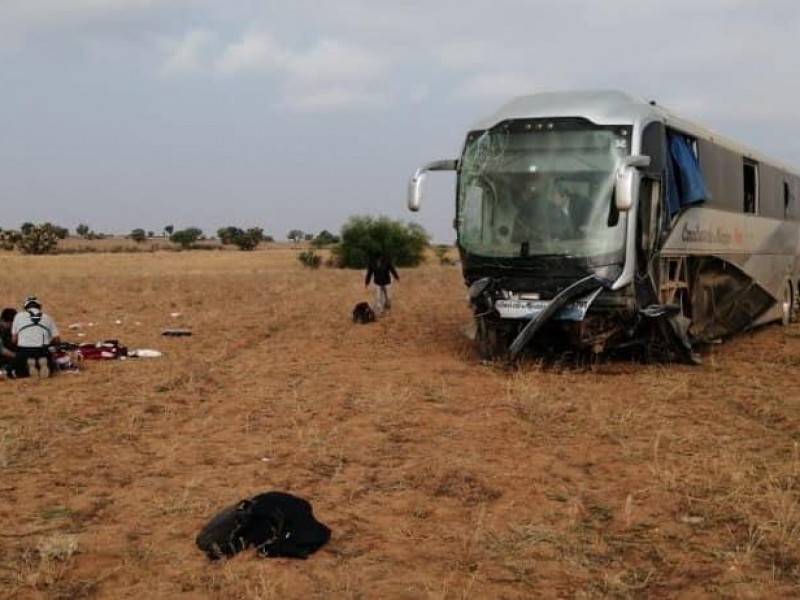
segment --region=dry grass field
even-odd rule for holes
[[[702,367],[609,361],[589,367],[527,360],[514,371],[480,364],[460,330],[470,320],[458,267],[434,265],[402,271],[393,315],[367,327],[350,323],[351,307],[366,296],[361,272],[327,269],[304,271],[291,248],[278,246],[259,251],[104,253],[27,257],[0,252],[0,304],[18,306],[27,294],[38,294],[70,342],[118,339],[129,347],[161,350],[163,358],[85,363],[80,372],[42,381],[0,380],[0,589],[3,598],[622,598],[797,598],[800,586],[800,325],[766,327],[706,350]],[[214,512],[242,498],[267,490],[289,491],[310,500],[318,518],[334,530],[330,543],[308,560],[259,559],[249,551],[221,564],[210,564],[193,543],[197,531]],[[159,332],[170,326],[192,327],[192,337],[165,338]]]

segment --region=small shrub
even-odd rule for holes
[[[73,534],[55,533],[39,541],[37,548],[40,558],[44,561],[53,561],[64,562],[72,558],[78,548],[78,536]]]
[[[450,258],[449,255],[450,247],[446,245],[439,245],[434,248],[434,253],[440,265],[449,266],[455,265],[456,261]]]
[[[305,251],[298,253],[298,259],[301,264],[305,267],[312,269],[317,269],[321,266],[322,262],[322,257],[316,253],[314,249]]]

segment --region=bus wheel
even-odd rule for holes
[[[781,318],[781,322],[784,326],[788,325],[795,320],[795,298],[793,286],[790,280],[787,280],[784,285],[783,293],[781,303],[782,313]]]

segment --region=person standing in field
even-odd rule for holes
[[[13,341],[17,348],[17,366],[16,371],[18,376],[37,376],[41,378],[48,378],[53,372],[54,363],[49,349],[49,345],[60,343],[60,333],[53,319],[47,314],[42,311],[42,306],[38,299],[31,296],[26,299],[23,306],[24,310],[16,314],[12,323],[12,335]]]
[[[371,280],[375,286],[375,299],[376,305],[375,312],[377,316],[382,316],[391,310],[391,304],[390,289],[393,277],[395,281],[399,281],[399,276],[392,262],[386,254],[380,254],[369,262],[365,279],[365,285],[368,289]]]
[[[14,317],[18,312],[12,308],[4,308],[0,317],[0,369],[2,369],[7,377],[14,377],[15,374],[14,369],[16,358],[15,346],[13,343],[11,330]]]

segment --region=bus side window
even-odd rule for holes
[[[793,200],[790,189],[789,183],[785,179],[783,182],[783,195],[784,217],[786,219],[794,217],[794,211]]]
[[[643,178],[640,190],[640,205],[639,217],[640,223],[640,249],[647,257],[657,243],[659,231],[659,221],[661,214],[661,181],[650,178]]]
[[[743,208],[744,213],[756,214],[758,211],[758,181],[757,164],[749,160],[745,159],[743,163],[743,195],[744,199]]]

